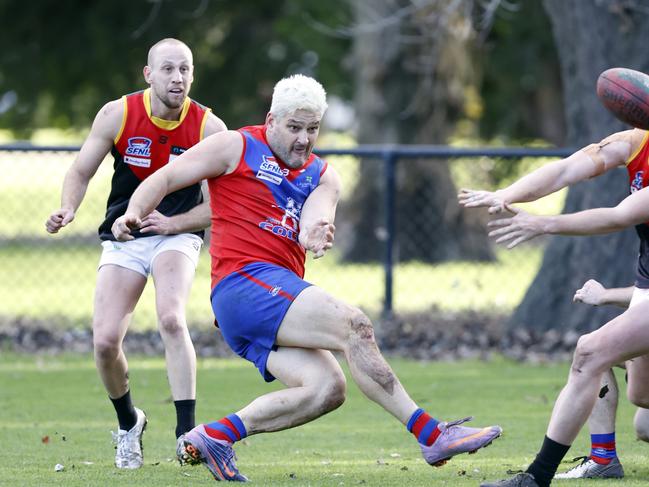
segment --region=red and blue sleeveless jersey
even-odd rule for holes
[[[114,221],[125,212],[131,196],[142,181],[201,140],[210,109],[205,107],[190,99],[186,98],[178,121],[162,120],[151,115],[150,100],[150,89],[123,96],[124,113],[120,130],[115,139],[111,152],[114,159],[114,172],[111,183],[111,191],[108,198],[105,219],[99,228],[99,235],[101,240],[114,240],[111,228]],[[160,213],[169,216],[185,213],[203,201],[199,183],[167,195],[156,208]],[[154,232],[143,234],[135,230],[132,235],[136,238],[154,235]],[[202,237],[204,232],[194,232]]]
[[[279,265],[292,271],[302,278],[304,274],[305,251],[298,241],[300,217],[303,204],[309,195],[318,185],[327,167],[326,162],[313,154],[301,168],[291,169],[271,151],[265,136],[265,126],[250,126],[239,129],[244,142],[242,154],[235,170],[228,174],[208,180],[212,213],[210,252],[212,259],[212,289],[223,278],[253,262],[265,262]]]
[[[649,186],[649,132],[647,132],[644,137],[640,146],[627,162],[627,168],[629,179],[630,189],[630,193],[637,191]],[[649,221],[635,226],[640,242],[640,249],[636,274],[635,287],[646,289],[649,288]]]

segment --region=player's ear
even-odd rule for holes
[[[147,64],[143,69],[143,75],[145,80],[147,84],[151,84],[151,80],[150,79],[152,70],[151,69]]]
[[[271,112],[268,112],[266,116],[265,123],[266,125],[270,125],[273,123],[274,119],[274,118]]]

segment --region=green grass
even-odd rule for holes
[[[500,423],[506,431],[502,439],[474,456],[461,455],[440,469],[431,469],[421,460],[417,446],[404,428],[377,406],[367,401],[351,383],[346,404],[336,411],[308,425],[284,432],[254,436],[237,446],[238,466],[259,486],[431,486],[476,486],[484,479],[504,478],[506,469],[520,469],[531,461],[542,439],[553,402],[567,375],[567,364],[532,366],[496,359],[490,362],[420,363],[404,360],[390,361],[415,401],[435,415],[448,420],[474,414],[476,424]],[[113,456],[109,430],[115,427],[114,414],[89,356],[43,357],[3,354],[0,358],[0,445],[4,446],[6,460],[0,463],[0,485],[43,486],[47,485],[84,486],[114,485],[145,486],[214,485],[205,467],[179,468],[174,461],[174,417],[162,359],[131,359],[132,392],[137,404],[147,411],[150,421],[145,437],[145,466],[137,471],[118,471],[112,466]],[[278,387],[264,384],[251,365],[240,359],[218,360],[199,360],[197,420],[214,420],[241,407],[255,396]],[[649,467],[646,462],[647,445],[635,441],[630,427],[633,408],[623,399],[618,414],[618,450],[628,475],[623,485],[636,486],[647,485]],[[584,431],[567,456],[586,454],[589,443]],[[570,481],[571,486],[603,485],[596,481]],[[53,472],[57,462],[65,466],[64,472]]]

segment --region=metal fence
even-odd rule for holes
[[[543,157],[562,157],[572,152],[567,149],[473,149],[436,146],[362,146],[354,148],[317,150],[340,172],[344,190],[337,220],[336,248],[323,259],[308,263],[306,279],[351,303],[359,305],[371,315],[415,312],[420,313],[471,310],[506,313],[519,302],[540,264],[543,244],[528,245],[510,252],[490,247],[493,260],[456,260],[437,262],[403,257],[398,248],[399,232],[418,232],[410,245],[425,246],[438,237],[436,228],[414,222],[409,225],[400,224],[398,209],[405,198],[399,182],[415,164],[447,164],[456,185],[489,186],[489,173],[499,161],[510,160],[515,164],[535,164]],[[89,327],[97,262],[101,251],[95,230],[103,218],[112,172],[112,162],[106,159],[94,177],[74,222],[54,236],[46,234],[43,224],[50,212],[59,207],[60,189],[64,174],[78,152],[78,147],[0,146],[0,201],[3,215],[0,222],[0,325],[18,321],[60,326]],[[209,302],[209,257],[204,247],[188,306],[188,321],[195,326],[210,326],[212,320]],[[135,328],[155,327],[154,295],[150,284],[139,302],[134,321]],[[360,230],[348,215],[362,210],[373,214],[372,233],[360,242],[351,239]],[[351,202],[362,184],[376,184],[378,199],[371,200],[369,208],[352,208]],[[351,245],[367,245],[382,248],[377,259],[352,259],[344,251]],[[407,203],[425,216],[435,203],[425,195]],[[553,206],[552,211],[559,211],[562,201],[560,196],[545,205]],[[486,213],[475,211],[484,220]]]

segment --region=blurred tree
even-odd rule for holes
[[[580,0],[542,0],[551,20],[561,63],[561,72],[564,88],[564,105],[567,124],[567,140],[570,145],[581,146],[600,140],[610,133],[627,128],[604,109],[595,96],[595,85],[599,74],[610,67],[623,66],[649,73],[649,57],[646,52],[646,19],[649,12],[646,2],[639,0],[603,0],[595,2],[584,2]],[[554,237],[550,239],[541,268],[521,304],[510,319],[510,326],[524,326],[542,330],[554,328],[575,328],[583,331],[595,329],[620,311],[603,308],[572,305],[573,293],[589,278],[596,278],[608,286],[629,286],[633,280],[639,244],[633,228],[625,231],[607,236],[589,237]],[[589,181],[578,184],[569,191],[564,211],[569,213],[587,208],[614,206],[629,193],[626,171],[614,171]]]
[[[497,138],[506,142],[514,141],[518,144],[523,140],[541,139],[557,146],[565,144],[565,128],[559,60],[549,19],[540,0],[518,1],[514,3],[510,2],[502,4],[494,17],[493,25],[486,38],[481,50],[480,61],[483,73],[480,91],[484,101],[484,109],[479,122],[481,136],[486,139]]]
[[[0,127],[12,130],[20,136],[28,136],[34,129],[44,127],[87,127],[103,103],[145,86],[142,75],[148,48],[163,37],[176,37],[188,43],[194,52],[196,81],[190,96],[209,106],[232,127],[262,122],[268,107],[274,83],[285,75],[300,72],[316,75],[330,92],[349,98],[353,90],[353,80],[347,80],[339,67],[349,49],[350,39],[332,37],[312,28],[310,21],[313,17],[332,24],[350,21],[350,8],[345,0],[331,0],[325,3],[305,0],[196,0],[185,2],[166,0],[135,1],[119,0],[108,2],[78,0],[66,2],[43,0],[36,4],[14,0],[0,1],[0,18],[5,19],[0,37],[4,49],[0,55]]]
[[[480,115],[480,100],[477,91],[481,75],[474,48],[479,32],[476,26],[476,19],[483,21],[491,15],[472,0],[450,2],[438,0],[357,0],[353,2],[356,22],[348,31],[353,36],[356,80],[356,107],[358,115],[358,140],[360,144],[375,143],[409,144],[418,143],[446,143],[461,119],[477,119]],[[396,220],[398,229],[396,236],[398,261],[419,260],[432,262],[454,259],[490,259],[492,254],[477,213],[464,211],[456,204],[456,191],[445,161],[405,160],[400,162],[397,178],[398,195]],[[379,260],[383,255],[382,238],[385,234],[382,211],[383,191],[382,165],[366,160],[361,165],[362,177],[344,214],[354,227],[353,240],[345,248],[345,258],[356,261]]]

